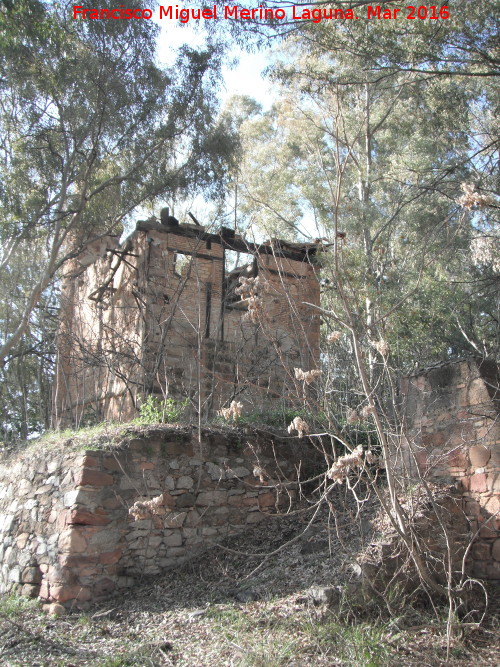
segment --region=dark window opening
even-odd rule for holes
[[[180,278],[185,278],[189,271],[192,261],[192,257],[180,252],[175,252],[173,259],[173,271],[176,276]]]

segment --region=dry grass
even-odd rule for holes
[[[139,667],[174,665],[178,667],[328,667],[338,665],[357,667],[445,665],[446,652],[445,625],[424,605],[400,608],[397,616],[389,617],[380,606],[363,607],[346,593],[332,612],[314,605],[310,592],[314,585],[344,585],[352,575],[339,545],[332,534],[328,541],[328,517],[324,514],[301,538],[270,559],[246,554],[269,551],[288,541],[307,526],[304,517],[298,515],[274,520],[273,524],[260,525],[225,549],[217,548],[161,578],[140,582],[134,591],[90,608],[84,612],[75,610],[60,618],[47,617],[36,603],[5,597],[0,604],[0,663],[6,667],[66,666]],[[464,627],[453,640],[449,664],[458,667],[482,667],[498,665],[500,636],[497,611],[492,610],[484,628]],[[363,538],[346,522],[342,538],[355,548]]]

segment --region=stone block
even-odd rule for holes
[[[493,493],[500,494],[500,471],[497,471],[488,473],[487,485],[489,490]]]
[[[196,499],[196,506],[204,506],[221,505],[227,503],[228,497],[227,491],[216,489],[218,490],[208,491],[200,493]],[[177,503],[178,507],[179,505],[178,501]]]
[[[118,562],[122,556],[122,548],[118,548],[112,551],[99,554],[99,562],[104,565],[109,565],[114,564]]]
[[[486,473],[478,473],[480,474],[475,474],[470,477],[470,488],[471,492],[475,492],[480,493],[487,491],[486,477]]]
[[[187,512],[172,512],[166,516],[164,521],[165,525],[169,528],[178,528],[182,526],[185,521],[187,516]]]
[[[42,580],[42,573],[39,567],[35,567],[26,567],[23,571],[21,576],[21,580],[23,583],[36,584],[40,584]]]
[[[106,499],[103,500],[102,504],[103,508],[111,510],[120,508],[121,507],[125,507],[123,500],[119,497],[114,496],[116,497],[110,497]]]
[[[120,539],[121,535],[121,531],[116,529],[111,530],[103,528],[93,527],[88,527],[87,532],[92,531],[94,532],[89,534],[88,545],[89,550],[109,551],[113,551]]]
[[[259,507],[262,509],[265,508],[269,508],[275,506],[276,502],[276,499],[273,493],[265,493],[258,496]]]
[[[495,561],[499,561],[500,563],[500,538],[498,538],[493,542],[492,547],[492,556]]]
[[[32,584],[24,584],[21,589],[21,595],[25,597],[31,598],[35,598],[38,597],[40,589],[40,585]]]
[[[122,471],[122,467],[120,464],[119,460],[118,460],[114,457],[105,457],[103,460],[103,467],[107,470],[114,472],[117,472]]]
[[[93,587],[93,592],[95,597],[105,597],[111,594],[115,590],[116,586],[116,582],[108,578],[103,578],[97,581]]]
[[[181,495],[175,496],[175,506],[180,509],[192,507],[197,504],[197,500],[194,494],[188,492]]]
[[[472,556],[474,560],[480,560],[485,561],[490,559],[491,555],[491,547],[489,543],[485,542],[479,542],[474,544],[472,548]]]
[[[172,547],[168,549],[168,556],[171,558],[175,558],[182,557],[186,555],[186,549],[182,547]]]
[[[495,580],[500,580],[500,563],[496,561],[492,561],[487,563],[487,575],[488,579]]]
[[[184,475],[184,476],[179,477],[176,483],[176,488],[179,489],[184,489],[188,490],[192,488],[194,485],[194,481],[192,477]]]
[[[499,537],[499,531],[495,529],[495,527],[492,520],[485,525],[481,526],[479,533],[479,537],[487,539]]]
[[[177,531],[172,534],[165,537],[164,542],[167,547],[178,547],[182,545],[182,536],[180,532],[181,531]]]
[[[89,511],[78,509],[72,509],[67,520],[67,524],[86,525],[103,526],[108,524],[111,520],[104,512],[100,513],[93,513]]]
[[[30,533],[21,533],[17,538],[16,543],[18,548],[22,550],[24,549],[30,537]]]
[[[484,504],[484,508],[489,515],[493,515],[497,514],[500,510],[500,495],[495,495],[488,498]]]
[[[98,458],[94,456],[89,455],[85,455],[81,463],[81,467],[90,468],[99,468],[100,466],[100,462]]]
[[[469,457],[472,468],[478,468],[486,466],[491,456],[491,452],[489,448],[483,445],[477,445],[469,447]]]
[[[448,453],[448,465],[455,468],[462,468],[464,469],[468,467],[468,461],[466,453],[462,448],[456,448]]]
[[[60,534],[58,542],[58,547],[61,552],[80,553],[84,552],[87,547],[87,540],[82,531],[75,527],[70,527]]]
[[[88,601],[92,599],[91,591],[87,588],[78,585],[66,586],[56,586],[50,585],[50,599],[51,599],[62,604],[71,600],[84,601]]]
[[[75,484],[78,486],[92,486],[99,487],[112,485],[114,481],[113,476],[107,473],[101,472],[88,468],[84,468],[76,474]]]

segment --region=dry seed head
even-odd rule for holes
[[[297,416],[290,424],[287,429],[289,434],[292,434],[293,431],[298,431],[298,438],[303,438],[304,434],[309,433],[309,427],[307,423],[301,417]]]
[[[360,421],[360,416],[359,414],[356,410],[349,408],[347,410],[347,422],[348,424],[352,424],[356,423]]]
[[[362,445],[358,445],[352,452],[340,457],[331,467],[326,476],[333,481],[340,484],[344,480],[351,469],[363,467],[364,463],[372,464],[377,462],[378,458],[369,450],[364,453]]]
[[[315,369],[308,371],[304,371],[299,368],[294,368],[295,378],[304,382],[308,385],[312,383],[317,376],[321,375],[321,370]]]
[[[328,343],[334,343],[338,341],[341,337],[342,336],[342,332],[338,331],[333,331],[328,335],[326,339]]]
[[[464,208],[468,209],[468,210],[484,208],[490,206],[497,207],[497,202],[493,197],[476,191],[474,183],[461,183],[461,189],[464,193],[457,201],[457,203]]]
[[[378,351],[381,356],[386,357],[389,352],[389,346],[387,342],[382,339],[379,340],[372,343],[372,346]]]
[[[362,418],[367,419],[371,416],[370,415],[374,413],[374,408],[369,405],[365,405],[362,409],[360,414]]]
[[[216,413],[220,416],[227,420],[236,420],[241,415],[243,404],[235,401],[232,401],[229,407],[225,408],[222,408]]]

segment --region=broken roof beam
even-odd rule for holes
[[[170,233],[192,238],[197,238],[204,241],[210,241],[221,244],[224,248],[238,252],[254,254],[271,254],[298,261],[302,261],[313,258],[318,248],[318,243],[293,243],[277,239],[272,239],[262,244],[255,244],[246,240],[229,228],[222,227],[218,233],[209,232],[204,228],[189,224],[167,226],[151,221],[138,221],[136,231],[157,231],[163,233]]]

